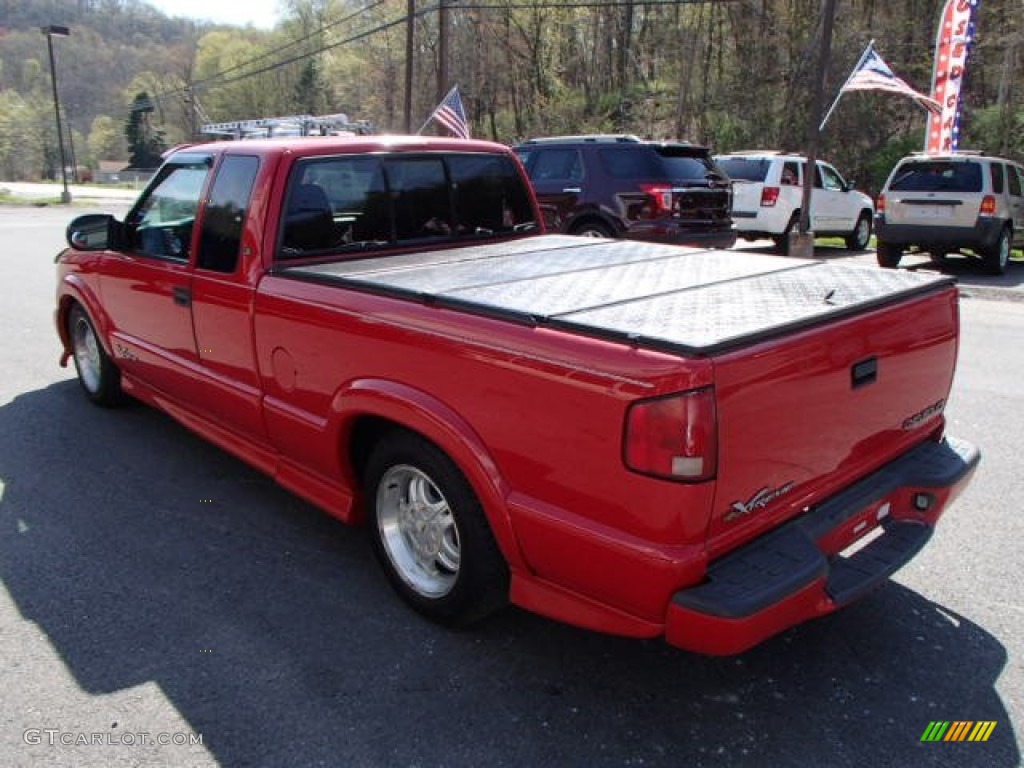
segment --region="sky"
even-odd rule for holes
[[[250,24],[259,28],[270,29],[275,25],[278,17],[278,0],[146,0],[147,3],[155,7],[166,15],[243,26]]]

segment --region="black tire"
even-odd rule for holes
[[[430,619],[449,626],[463,626],[486,617],[508,603],[509,573],[480,503],[464,476],[444,451],[416,434],[396,430],[381,439],[371,453],[365,474],[368,521],[374,551],[395,591],[412,607]]]
[[[784,231],[781,235],[772,237],[776,252],[785,255],[789,254],[790,233],[799,227],[799,212],[794,212],[790,218]]]
[[[897,268],[902,256],[902,248],[898,246],[880,241],[876,243],[876,253],[878,265],[884,268]]]
[[[120,372],[107,353],[97,335],[93,323],[84,309],[78,304],[74,304],[68,313],[67,330],[78,380],[87,397],[95,404],[107,407],[120,404],[123,400]]]
[[[1001,275],[1005,273],[1009,260],[1012,241],[1010,227],[1004,227],[1001,231],[997,240],[994,246],[983,253],[983,259],[986,271],[991,274],[996,275]]]
[[[845,244],[848,250],[857,251],[865,251],[869,243],[872,231],[872,226],[871,217],[867,212],[863,212],[859,218],[853,230],[845,239]]]
[[[579,236],[597,238],[613,238],[614,236],[610,227],[600,221],[592,220],[588,220],[573,226],[570,234]]]

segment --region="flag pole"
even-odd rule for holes
[[[823,130],[826,124],[837,105],[841,97],[846,86],[858,71],[873,48],[874,42],[873,38],[864,51],[849,75],[841,87],[835,99],[819,125],[819,133]]]

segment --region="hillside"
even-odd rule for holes
[[[391,132],[420,127],[442,93],[439,50],[447,49],[446,82],[459,83],[474,135],[510,143],[529,136],[587,132],[619,132],[693,140],[721,151],[764,147],[798,149],[805,145],[821,28],[822,3],[812,0],[724,0],[709,2],[631,0],[496,3],[450,8],[444,24],[435,4],[420,3],[413,29],[411,114],[405,115],[406,0],[288,0],[286,18],[272,31],[201,25],[169,18],[139,0],[0,0],[0,177],[31,178],[54,173],[57,143],[43,24],[63,24],[71,28],[71,37],[54,39],[61,99],[79,165],[128,156],[124,129],[133,104],[152,104],[153,112],[135,113],[141,129],[155,147],[188,140],[204,120],[223,121],[284,114],[343,112]],[[983,2],[978,6],[976,34],[965,79],[962,146],[1024,159],[1024,111],[1018,91],[1024,78],[1024,17],[1012,3]],[[929,91],[940,0],[840,1],[825,94],[830,102],[869,39],[897,74],[919,90]],[[822,152],[869,188],[876,187],[897,157],[922,145],[926,113],[908,99],[877,93],[846,95],[822,137]]]

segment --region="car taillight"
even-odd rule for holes
[[[762,188],[761,201],[760,205],[763,207],[772,207],[776,205],[780,192],[780,188],[773,186],[766,186]]]
[[[639,401],[630,406],[626,419],[624,442],[624,461],[629,469],[644,474],[687,482],[700,482],[714,479],[717,468],[717,429],[716,404],[713,388],[703,388],[661,398]]]
[[[673,206],[673,199],[672,188],[669,186],[654,184],[640,184],[641,190],[651,198],[652,202],[652,212],[655,216],[660,215],[671,214]]]
[[[990,195],[985,195],[982,200],[980,206],[979,215],[988,216],[996,215],[996,200],[994,196]]]
[[[884,194],[880,194],[877,198],[876,203],[876,214],[884,214],[886,210],[886,199]]]

